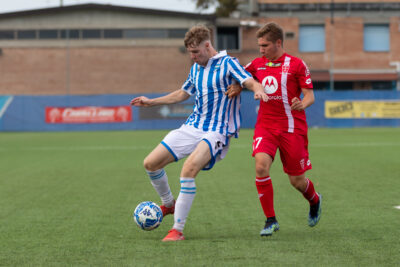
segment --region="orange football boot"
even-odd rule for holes
[[[185,239],[182,232],[179,232],[179,231],[175,229],[171,229],[168,233],[166,237],[162,240],[163,242],[176,241],[180,241]]]

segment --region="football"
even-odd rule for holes
[[[136,208],[133,214],[133,216],[134,220],[139,227],[144,230],[148,231],[153,230],[156,228],[161,224],[163,217],[162,211],[160,207],[155,203],[150,201],[145,201],[147,202],[141,202]]]

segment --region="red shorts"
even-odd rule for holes
[[[308,140],[307,135],[305,135],[294,133],[290,133],[282,131],[262,128],[255,128],[253,139],[253,151],[252,155],[253,157],[258,153],[265,153],[269,155],[274,159],[277,149],[279,149],[284,172],[294,176],[301,175],[306,171],[313,168],[309,159],[308,146]]]

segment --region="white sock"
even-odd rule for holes
[[[185,178],[181,177],[180,180],[181,186],[181,190],[175,205],[174,222],[173,228],[183,233],[184,226],[195,196],[196,192],[195,178]]]
[[[168,178],[166,173],[164,169],[160,169],[155,171],[150,171],[146,170],[151,180],[151,183],[156,191],[159,195],[161,199],[163,205],[167,207],[171,207],[172,206],[174,202],[174,198],[170,190],[170,188],[168,182]]]

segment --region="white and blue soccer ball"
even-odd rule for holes
[[[161,224],[163,217],[162,211],[160,207],[155,203],[150,201],[145,201],[147,202],[141,202],[136,208],[133,214],[133,218],[136,223],[141,229],[149,231],[154,229],[156,228]]]

